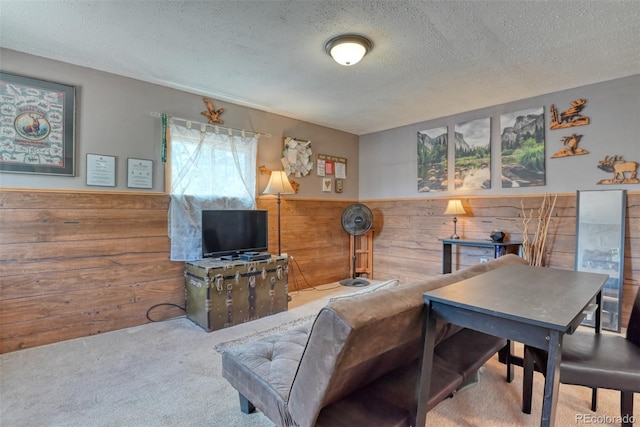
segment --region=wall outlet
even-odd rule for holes
[[[488,262],[488,258],[484,257],[481,257],[480,259],[480,263],[486,263]]]

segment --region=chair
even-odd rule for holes
[[[598,334],[591,332],[578,332],[564,337],[562,348],[562,357],[560,369],[560,382],[564,384],[580,385],[592,388],[592,399],[591,410],[595,412],[597,403],[597,388],[621,390],[621,404],[622,426],[627,427],[632,426],[633,416],[633,394],[640,391],[640,291],[638,291],[635,298],[625,337],[609,334]],[[524,361],[523,393],[522,412],[530,413],[534,369],[536,365],[544,374],[546,370],[547,352],[530,346],[525,346]]]

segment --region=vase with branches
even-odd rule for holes
[[[522,229],[518,228],[521,232],[523,237],[522,250],[522,256],[531,266],[544,266],[544,261],[545,249],[550,222],[557,198],[557,194],[552,198],[545,193],[541,206],[538,210],[536,220],[538,225],[532,224],[534,217],[534,209],[530,209],[528,214],[521,199],[521,204],[523,225]]]

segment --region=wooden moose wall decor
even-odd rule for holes
[[[602,170],[608,172],[613,173],[613,177],[610,179],[605,179],[601,180],[596,184],[636,184],[640,183],[640,179],[637,178],[637,173],[638,163],[633,161],[625,161],[621,155],[616,155],[612,156],[605,156],[605,158],[599,162],[597,167]],[[629,173],[629,178],[624,174]]]

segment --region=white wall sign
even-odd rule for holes
[[[86,184],[94,186],[110,186],[112,187],[116,185],[115,178],[115,167],[116,157],[112,156],[95,154],[87,154],[87,171]]]
[[[153,161],[141,159],[130,158],[128,159],[127,180],[127,187],[132,188],[144,188],[151,189],[153,186]]]

